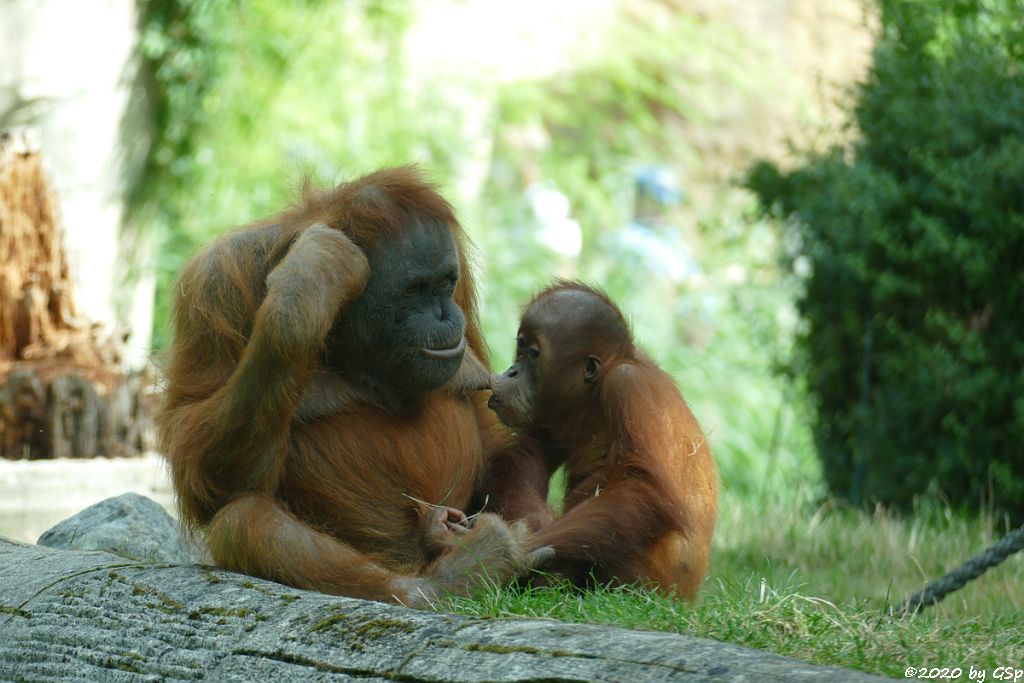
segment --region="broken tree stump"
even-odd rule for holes
[[[79,318],[73,295],[73,284],[61,240],[58,204],[47,180],[38,146],[29,131],[0,134],[0,457],[21,459],[136,455],[148,449],[151,441],[149,425],[151,383],[146,373],[123,371],[120,350],[127,336],[108,332]]]

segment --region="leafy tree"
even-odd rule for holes
[[[860,133],[855,143],[810,156],[801,167],[787,172],[763,162],[752,170],[748,182],[766,208],[773,207],[796,217],[785,226],[812,268],[798,305],[807,325],[799,345],[799,366],[806,375],[817,410],[814,438],[831,492],[857,503],[875,501],[907,506],[918,493],[937,493],[964,507],[988,504],[1024,519],[1024,214],[1024,4],[1019,0],[961,0],[953,3],[912,0],[881,0],[882,31],[871,72],[859,88],[853,116]]]

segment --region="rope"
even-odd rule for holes
[[[939,579],[928,584],[923,590],[914,594],[900,605],[890,609],[890,615],[901,616],[908,614],[914,614],[942,600],[946,595],[963,587],[967,582],[980,576],[990,568],[999,565],[1011,555],[1024,549],[1024,525],[1008,534],[1002,539],[980,553],[971,558],[958,568],[949,572]]]

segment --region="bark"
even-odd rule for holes
[[[881,679],[858,672],[817,666],[729,644],[679,635],[529,619],[489,620],[422,611],[308,592],[203,566],[144,563],[97,551],[70,551],[0,541],[0,680],[159,681],[191,680],[236,681],[565,681],[868,681]]]

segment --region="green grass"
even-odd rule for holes
[[[556,588],[493,587],[472,599],[452,599],[444,608],[471,615],[495,617],[528,616],[684,633],[735,643],[823,664],[847,667],[902,678],[907,667],[973,667],[991,672],[999,666],[1024,664],[1024,552],[1014,557],[917,616],[895,619],[885,616],[888,605],[902,600],[1000,538],[1008,530],[991,516],[964,517],[936,503],[921,503],[911,516],[855,510],[836,502],[821,504],[825,491],[811,436],[809,411],[800,387],[779,373],[790,354],[798,319],[793,304],[795,283],[780,276],[774,259],[780,246],[771,225],[750,220],[734,210],[731,216],[703,228],[709,281],[704,289],[683,296],[713,295],[718,304],[708,337],[699,344],[644,344],[659,363],[672,374],[707,434],[717,462],[723,491],[710,573],[696,606],[631,587],[578,592]],[[516,320],[514,305],[485,313],[485,329],[489,340],[513,339]],[[497,279],[515,283],[519,299],[546,283],[547,273],[519,264]],[[730,263],[743,263],[750,276],[742,283],[730,284],[718,275]],[[495,347],[496,366],[501,367],[512,346]],[[483,299],[495,303],[497,290]]]
[[[976,667],[992,671],[997,667],[1024,664],[1024,555],[1018,554],[933,607],[915,616],[894,619],[886,616],[887,605],[899,601],[997,539],[1005,531],[991,519],[966,519],[934,506],[902,519],[881,511],[866,513],[831,504],[822,506],[738,499],[725,495],[716,535],[711,571],[698,602],[691,605],[631,586],[579,592],[558,588],[492,587],[472,599],[451,599],[444,608],[470,615],[496,617],[529,616],[681,633],[735,643],[820,664],[848,667],[901,678],[907,667]]]

